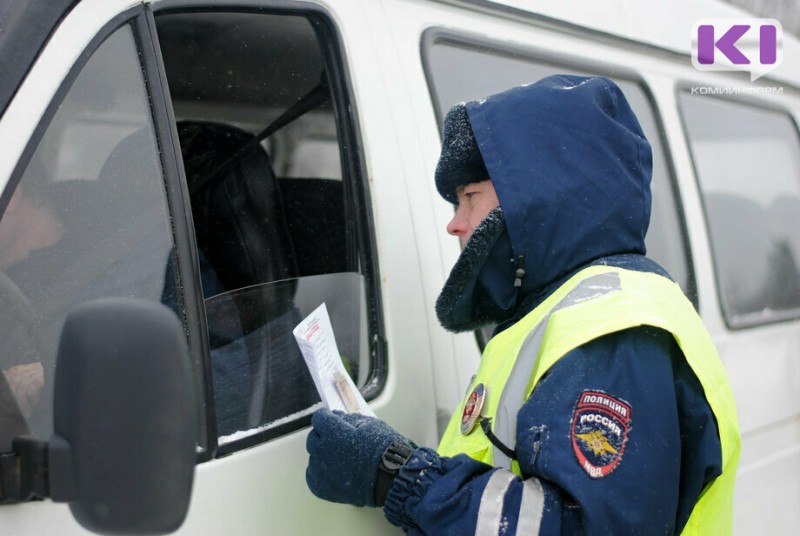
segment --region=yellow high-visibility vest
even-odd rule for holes
[[[518,411],[545,373],[563,356],[582,345],[605,335],[641,325],[656,327],[672,333],[704,390],[705,396],[716,418],[722,449],[722,474],[704,489],[684,529],[682,534],[731,534],[733,491],[740,450],[740,435],[732,391],[715,347],[700,318],[677,284],[659,275],[604,266],[593,266],[580,271],[525,317],[490,340],[471,386],[483,383],[488,394],[481,415],[490,418],[492,431],[504,444],[514,448],[516,437],[516,419]],[[519,466],[493,445],[478,425],[467,435],[461,433],[462,416],[466,399],[453,415],[437,450],[443,457],[463,453],[488,464],[509,469],[521,476]]]

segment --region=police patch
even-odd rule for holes
[[[579,463],[591,478],[600,478],[606,476],[614,470],[621,459],[627,441],[631,419],[631,406],[619,399],[602,392],[586,390],[581,393],[573,414],[571,434],[572,446]]]

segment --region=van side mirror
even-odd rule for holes
[[[190,360],[184,332],[175,314],[161,304],[125,298],[107,298],[78,305],[67,317],[60,340],[54,390],[54,434],[48,444],[49,494],[54,501],[68,502],[73,515],[84,528],[99,533],[153,534],[175,531],[182,523],[188,510],[194,473],[198,424]]]

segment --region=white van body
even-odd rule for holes
[[[444,232],[453,210],[435,191],[433,173],[439,154],[441,115],[445,98],[436,95],[436,68],[442,62],[430,48],[454,42],[475,44],[475,49],[498,47],[512,56],[521,51],[555,69],[574,69],[627,78],[644,89],[658,127],[679,210],[689,277],[700,313],[718,347],[735,393],[742,434],[742,453],[735,498],[735,534],[792,534],[800,524],[800,471],[796,462],[800,452],[800,310],[795,308],[775,321],[732,322],[726,316],[720,283],[698,169],[680,102],[694,88],[751,87],[780,89],[706,96],[776,111],[795,123],[800,122],[800,40],[784,34],[782,65],[754,83],[743,73],[699,71],[691,64],[691,27],[700,19],[745,18],[749,15],[720,2],[551,2],[532,4],[524,1],[434,0],[152,0],[143,4],[156,16],[195,9],[246,12],[262,5],[273,13],[310,9],[327,18],[340,43],[343,72],[357,119],[356,127],[369,198],[369,219],[373,227],[387,368],[379,394],[369,402],[379,417],[420,444],[435,446],[448,415],[459,402],[482,352],[474,334],[449,334],[438,325],[432,305],[460,251],[458,241]],[[399,531],[387,524],[381,511],[333,504],[314,498],[305,485],[307,425],[292,431],[197,463],[189,513],[177,534],[390,534]],[[50,37],[0,119],[0,192],[6,188],[48,109],[76,63],[101,32],[140,3],[129,0],[84,0],[67,13]],[[0,531],[9,534],[85,534],[67,506],[47,500],[0,506]],[[795,192],[800,191],[800,175],[795,175]]]

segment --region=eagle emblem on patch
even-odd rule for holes
[[[620,399],[600,391],[586,390],[581,393],[573,413],[571,435],[573,450],[581,467],[593,478],[601,478],[612,472],[620,462],[629,435],[631,419],[631,406]]]

